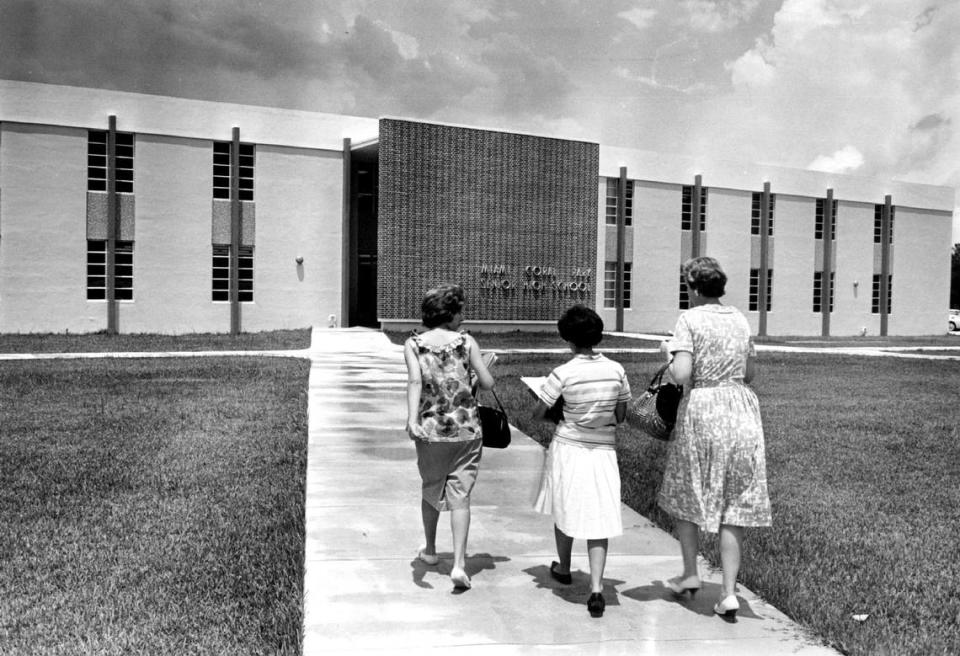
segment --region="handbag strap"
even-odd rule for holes
[[[671,360],[658,369],[652,378],[648,386],[648,389],[655,390],[661,385],[663,376],[666,372],[672,362],[672,358]]]
[[[501,412],[503,412],[506,417],[506,413],[499,398],[496,393],[494,389],[490,388],[492,389],[486,390],[478,390],[478,394],[477,394],[476,398],[479,399],[479,391],[489,391],[493,396]]]

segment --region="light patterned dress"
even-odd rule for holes
[[[747,356],[755,354],[747,320],[738,310],[730,306],[707,304],[685,311],[678,320],[670,346],[670,352],[686,351],[692,354],[693,365],[692,382],[687,386],[680,405],[658,502],[661,508],[676,518],[695,523],[705,530],[717,533],[721,524],[748,527],[771,526],[771,512],[767,487],[764,437],[757,396],[743,381]]]
[[[421,370],[422,387],[419,411],[420,422],[428,442],[459,442],[479,439],[481,435],[476,402],[471,390],[469,355],[465,337],[461,334],[449,343],[439,347],[425,344],[418,334],[410,338],[413,342]]]

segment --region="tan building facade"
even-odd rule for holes
[[[149,333],[250,332],[325,324],[407,326],[417,321],[416,299],[430,284],[455,279],[466,287],[477,328],[552,328],[555,314],[572,301],[595,306],[610,329],[649,332],[670,330],[684,304],[678,265],[693,253],[717,256],[730,276],[726,301],[743,309],[758,333],[773,335],[930,334],[942,332],[949,291],[949,251],[953,189],[796,170],[683,158],[578,141],[396,119],[373,119],[0,80],[0,333],[94,332]]]

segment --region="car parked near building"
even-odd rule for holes
[[[950,309],[949,312],[948,323],[950,331],[957,331],[960,327],[960,310],[956,309]]]

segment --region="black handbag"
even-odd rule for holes
[[[683,387],[672,383],[664,383],[661,379],[669,366],[668,362],[655,373],[646,390],[632,402],[627,414],[627,422],[656,439],[667,441],[671,439],[679,404],[683,394]]]
[[[497,403],[497,407],[483,405],[478,402],[477,413],[481,427],[483,447],[501,449],[507,447],[511,441],[511,431],[506,414],[500,401],[495,392],[491,389],[490,391]]]

